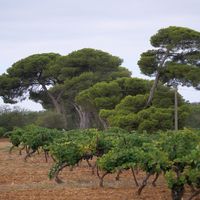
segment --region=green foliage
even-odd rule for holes
[[[185,129],[177,132],[167,132],[168,136],[168,137],[163,140],[162,149],[168,153],[169,154],[169,158],[170,160],[174,160],[178,162],[180,158],[180,160],[191,153],[192,149],[194,149],[200,140],[199,134],[193,131]]]
[[[109,173],[112,173],[120,169],[127,169],[131,167],[136,167],[138,163],[140,158],[141,158],[140,154],[141,154],[140,150],[136,148],[131,148],[133,149],[114,149],[110,151],[99,159],[98,158],[97,164],[100,169],[105,171]]]
[[[76,72],[71,76],[67,79],[64,71],[61,76],[65,76],[64,87],[64,91],[62,95],[63,100],[65,107],[69,107],[70,104],[74,107],[72,111],[76,113],[73,117],[73,121],[75,125],[76,128],[78,123],[81,124],[82,117],[85,113],[85,117],[88,123],[84,125],[85,128],[89,127],[99,127],[100,122],[97,113],[96,108],[91,100],[94,96],[88,94],[87,89],[92,88],[94,84],[103,81],[107,81],[115,79],[119,77],[130,76],[130,72],[126,69],[120,66],[122,60],[119,58],[102,51],[93,49],[87,48],[75,51],[62,58],[62,64],[58,67],[65,68],[74,68]],[[98,99],[94,102],[100,107],[107,104],[107,107],[111,107],[120,98],[114,93],[117,89],[117,88],[113,90],[113,85],[111,85],[112,89],[105,89],[104,85],[107,83],[103,82],[99,85],[101,85],[102,91],[98,90],[97,92],[95,87],[93,91],[95,93],[100,93],[104,91],[108,97],[112,98],[112,102],[108,101],[108,99],[101,98],[101,94]],[[53,90],[57,90],[57,86],[51,89]],[[71,120],[68,116],[67,121]],[[65,113],[70,112],[68,109]],[[79,125],[78,128],[82,127]],[[87,98],[87,101],[84,99]],[[82,94],[81,96],[78,94]]]
[[[127,96],[123,99],[121,101],[115,108],[116,111],[121,114],[127,114],[136,113],[140,111],[140,110],[144,108],[146,100],[147,100],[147,96],[138,94],[139,95],[133,96]]]
[[[91,86],[96,82],[97,82],[98,78],[95,74],[96,73],[90,72],[84,72],[79,75],[80,76],[75,76],[70,79],[66,79],[64,83],[64,89],[66,90],[64,94],[64,97],[70,100],[74,99],[77,94],[81,91],[85,89],[86,89]],[[57,86],[53,88],[51,89],[56,91],[58,86]]]
[[[108,136],[107,138],[107,135],[103,134],[99,133],[101,134],[98,134],[98,135],[95,140],[96,140],[95,154],[98,158],[99,157],[103,155],[108,152],[110,152],[108,151],[112,148],[113,144],[113,141],[110,139],[113,138]]]
[[[33,112],[25,110],[23,110],[17,107],[13,109],[8,108],[10,107],[5,108],[3,107],[1,108],[0,109],[0,127],[2,127],[8,131],[10,131],[14,129],[12,128],[19,127],[23,127],[27,125],[32,124],[34,123],[37,117],[37,112]]]
[[[6,129],[4,127],[0,127],[0,138],[3,137],[5,137]]]
[[[15,128],[12,132],[9,133],[10,143],[11,141],[12,145],[17,147],[22,143],[23,137],[22,139],[23,135],[24,133],[25,135],[25,131],[23,129],[19,128]]]
[[[199,174],[199,149],[200,135],[198,131],[190,130],[186,129],[181,131],[175,132],[168,132],[164,134],[166,135],[161,136],[160,143],[160,149],[168,154],[168,158],[171,163],[171,164],[167,170],[165,176],[167,180],[168,184],[169,187],[173,190],[175,190],[181,187],[186,184],[193,185],[197,186],[200,179]]]
[[[112,148],[113,144],[110,138],[110,135],[105,134],[101,132],[99,132],[95,129],[87,129],[83,130],[76,130],[68,131],[64,133],[64,137],[54,140],[54,141],[50,146],[50,151],[51,155],[55,158],[56,162],[57,163],[51,167],[49,174],[49,178],[53,178],[57,172],[59,172],[63,166],[73,166],[78,163],[81,159],[85,159],[92,158],[94,155],[99,157],[106,153]]]
[[[21,96],[24,98],[26,97],[22,94],[29,92],[30,91],[34,91],[35,89],[36,88],[32,86],[39,86],[43,85],[47,86],[52,85],[54,81],[56,81],[55,77],[51,73],[50,75],[49,67],[59,56],[58,54],[50,53],[46,53],[42,54],[37,54],[30,56],[15,63],[7,70],[7,73],[0,77],[0,81],[5,81],[3,82],[9,86],[9,87],[2,88],[2,90],[0,94],[3,98],[3,99],[14,103],[16,102],[11,99],[17,98]]]
[[[147,94],[142,95],[140,94],[133,96],[129,95],[122,98],[120,102],[116,105],[114,109],[110,110],[106,109],[101,109],[100,114],[101,118],[106,119],[110,126],[116,126],[130,131],[133,130],[138,130],[141,132],[146,131],[150,132],[154,132],[158,130],[164,130],[173,129],[174,119],[174,92],[167,87],[163,86],[159,84],[153,100],[151,107],[145,108],[145,105],[148,97]],[[189,113],[188,106],[184,102],[182,98],[178,94],[178,101],[179,107],[178,111],[179,117],[179,129],[183,128],[185,125],[185,121]],[[147,91],[146,89],[142,92]]]
[[[144,94],[148,92],[150,88],[150,84],[152,84],[148,81],[143,79],[137,78],[129,78],[125,77],[127,78],[121,78],[116,80],[116,82],[119,86],[121,88],[121,92],[123,96],[124,97],[128,95],[130,95],[134,96],[138,94]]]
[[[151,107],[146,109],[142,109],[145,103],[145,98],[142,98],[142,99],[140,103],[142,104],[137,104],[137,101],[134,101],[136,97],[127,96],[129,97],[131,101],[133,98],[133,102],[127,101],[126,100],[122,102],[122,104],[118,104],[118,105],[115,110],[101,110],[100,115],[102,118],[106,118],[111,126],[116,126],[130,131],[133,130],[140,130],[138,131],[142,132],[145,130],[149,132],[154,132],[158,130],[162,130],[173,129],[173,110],[169,108],[161,108]],[[140,101],[139,97],[142,95],[138,95],[137,97],[139,102]],[[123,104],[127,102],[128,105],[124,106]]]
[[[180,186],[184,185],[186,181],[185,176],[184,176],[181,174],[178,178],[176,172],[174,171],[167,171],[165,175],[166,180],[167,179],[168,186],[171,190],[172,189],[176,186]]]
[[[156,59],[156,54],[158,53],[154,50],[150,50],[141,54],[141,58],[138,62],[138,64],[140,68],[141,71],[144,75],[151,76],[155,75],[155,71],[157,70],[158,63]]]
[[[189,165],[190,166],[187,166],[184,170],[184,174],[187,179],[188,182],[193,184],[196,188],[199,188],[200,186],[200,147],[199,143],[191,152],[187,157],[186,159]]]
[[[200,104],[189,104],[188,107],[190,111],[186,119],[186,125],[187,127],[200,129]]]
[[[138,132],[127,132],[123,134],[122,133],[121,131],[117,139],[115,139],[116,141],[115,145],[118,149],[122,149],[127,148],[127,149],[136,148],[140,148],[144,145],[143,144],[152,142],[152,137],[150,135],[143,133],[138,134]]]
[[[198,89],[199,82],[199,78],[200,72],[199,67],[195,66],[196,65],[192,66],[189,64],[184,64],[173,62],[168,62],[167,65],[167,67],[165,71],[162,75],[162,78],[165,83],[167,79],[168,80],[176,80],[176,82],[184,86],[192,86],[197,88]]]
[[[164,85],[158,84],[158,86],[153,99],[152,101],[152,105],[159,108],[165,108],[174,107],[174,90],[167,87],[162,86]],[[179,94],[178,93],[177,102],[178,100],[178,105],[179,107],[183,105],[184,105],[184,101],[181,95]]]
[[[26,145],[28,145],[31,149],[36,150],[41,147],[43,148],[47,148],[53,141],[56,138],[62,137],[62,133],[59,131],[55,129],[49,129],[41,127],[33,126],[29,126],[25,128],[26,133],[22,136],[26,138]]]
[[[55,112],[49,111],[45,111],[47,112],[42,112],[38,113],[38,116],[36,121],[35,124],[39,126],[49,128],[64,129],[65,127],[65,122],[63,118],[63,115],[60,114]]]
[[[38,150],[40,148],[46,149],[47,150],[49,145],[53,142],[53,140],[57,138],[62,137],[62,133],[59,131],[55,129],[50,129],[39,127],[34,125],[30,125],[23,128],[16,128],[12,131],[9,132],[9,137],[12,144],[17,147],[22,144],[28,147],[34,151]]]
[[[68,140],[68,139],[63,138],[54,142],[50,147],[50,151],[51,153],[54,157],[59,163],[63,163],[65,162],[69,165],[74,165],[80,160],[82,155],[80,151],[80,149],[77,144],[73,142]]]
[[[142,132],[143,131],[145,130],[151,133],[156,131],[158,130],[162,130],[173,129],[173,120],[172,115],[173,117],[173,111],[172,109],[160,108],[150,107],[150,108],[143,110],[140,111],[137,116],[138,116],[138,123],[139,121],[138,131]]]
[[[167,87],[159,84],[152,105],[154,107],[143,110],[145,106],[148,97],[147,93],[149,90],[152,83],[151,81],[144,80],[136,78],[120,78],[111,82],[104,82],[98,83],[88,89],[81,92],[79,94],[76,98],[77,103],[81,105],[87,109],[93,109],[97,112],[99,112],[100,117],[105,120],[106,120],[109,126],[114,126],[122,128],[130,131],[135,130],[153,132],[158,130],[162,130],[173,129],[173,124],[174,116],[173,112],[174,102],[174,92]],[[179,111],[180,121],[179,119],[180,128],[184,127],[188,111],[184,105],[183,100],[179,94],[178,96]]]
[[[20,79],[17,77],[10,77],[6,74],[5,73],[0,76],[0,86],[1,84],[0,91],[0,95],[5,103],[14,103],[18,102],[14,99],[15,97],[15,92],[16,94],[15,88],[21,87],[20,86]],[[22,93],[23,92],[17,91],[20,96]]]
[[[166,152],[164,152],[156,147],[157,146],[152,143],[144,143],[142,147],[143,155],[140,159],[140,166],[142,170],[148,173],[152,174],[159,173],[159,174],[164,171],[164,172],[168,169],[171,164],[172,163],[168,160],[168,156]]]
[[[139,168],[143,170],[148,173],[154,174],[155,173],[161,173],[163,169],[164,170],[165,170],[169,167],[170,163],[168,160],[167,154],[158,149],[154,144],[153,146],[152,140],[149,136],[135,133],[135,134],[122,135],[118,138],[118,142],[116,143],[115,144],[114,148],[109,151],[109,152],[98,159],[97,163],[100,169],[105,171],[109,173],[112,173],[120,169]]]
[[[121,135],[121,134],[124,135],[129,133],[124,129],[122,129],[118,127],[109,127],[109,128],[103,131],[103,133],[107,135],[107,134],[117,136],[118,134]]]
[[[108,53],[102,51],[89,48],[83,48],[85,49],[78,50],[73,52],[69,54],[65,57],[64,65],[68,67],[74,68],[78,68],[78,69],[81,73],[87,71],[104,73],[107,74],[107,72],[113,71],[113,68],[116,68],[121,65],[122,61],[121,59],[115,56],[113,56]]]
[[[131,73],[132,74],[127,68],[119,66],[118,69],[118,71],[115,71],[110,74],[111,81],[112,80],[114,80],[120,78],[127,77],[131,77]]]
[[[36,54],[20,60],[15,63],[7,70],[7,74],[0,75],[0,83],[3,87],[0,88],[0,95],[4,100],[4,102],[15,103],[19,100],[24,100],[27,96],[31,99],[42,104],[48,110],[53,108],[57,113],[62,115],[62,117],[65,121],[64,125],[66,129],[79,126],[81,115],[77,109],[75,99],[79,92],[88,88],[100,81],[107,81],[115,79],[119,77],[130,77],[130,72],[126,69],[120,66],[123,60],[118,57],[110,55],[111,54],[98,50],[86,48],[71,53],[65,56],[60,56],[59,54],[51,53]],[[97,100],[99,105],[106,103],[107,101],[101,99]],[[40,121],[49,121],[50,119],[39,119],[39,124],[46,123]],[[97,115],[95,111],[89,109],[91,107],[88,107],[88,111],[94,115]],[[98,121],[98,116],[93,121]],[[114,95],[112,100],[116,102]],[[67,114],[73,112],[76,114]],[[50,127],[48,124],[44,126]],[[90,122],[94,124],[95,122]]]
[[[200,46],[200,32],[184,27],[178,27],[172,26],[160,29],[156,34],[152,36],[150,40],[153,47],[157,48],[153,50],[149,50],[141,54],[141,59],[137,62],[143,74],[150,76],[155,76],[153,75],[159,74],[159,78],[163,83],[167,83],[171,85],[175,82],[179,84],[190,86],[198,87],[200,81],[199,77],[200,70],[198,61],[200,57],[199,58]]]
[[[128,132],[117,127],[111,128],[105,131],[99,131],[95,129],[75,130],[61,132],[54,129],[50,129],[33,126],[29,126],[23,129],[17,128],[10,133],[10,139],[14,146],[18,146],[22,143],[29,146],[33,150],[40,148],[40,147],[50,151],[51,155],[55,158],[56,162],[51,168],[49,172],[50,179],[57,177],[60,170],[67,166],[75,166],[80,160],[85,158],[85,156],[97,156],[97,167],[107,173],[113,173],[118,170],[139,169],[145,172],[149,176],[164,173],[169,187],[173,193],[171,194],[177,193],[181,190],[180,196],[182,197],[183,193],[182,189],[186,184],[191,185],[197,190],[200,186],[200,134],[199,130],[192,130],[186,129],[178,131],[168,131],[150,135],[146,133],[132,132]],[[143,117],[147,114],[144,112]]]
[[[160,47],[168,49],[179,49],[183,50],[194,47],[198,46],[200,43],[200,33],[191,29],[183,27],[169,26],[171,27],[161,29],[153,36],[152,36],[150,40],[153,47]]]
[[[174,132],[176,131],[172,131],[164,132],[160,133],[155,136],[154,135],[150,136],[145,134],[140,134],[136,133],[120,135],[112,149],[105,154],[97,160],[97,164],[100,169],[108,173],[113,173],[117,170],[127,169],[132,168],[132,169],[136,168],[146,172],[147,176],[151,175],[164,173],[167,181],[168,185],[172,192],[172,196],[179,194],[181,198],[184,192],[183,188],[185,184],[193,185],[194,189],[198,189],[200,185],[200,148],[199,144],[200,140],[200,135],[199,131],[185,129],[185,130]]]
[[[83,91],[76,97],[76,101],[81,105],[82,105],[87,108],[88,108],[87,103],[91,109],[92,106],[99,109],[104,108],[113,108],[120,100],[120,96],[122,95],[119,95],[120,91],[120,88],[116,82],[117,81],[113,81],[108,83],[106,82],[101,82],[96,84],[88,89]]]
[[[82,105],[87,108],[88,107],[93,107],[98,110],[101,109],[112,109],[125,97],[129,95],[145,94],[149,89],[149,82],[141,79],[135,78],[119,78],[119,79],[111,81],[112,82],[102,82],[98,83],[86,90],[84,90],[78,94],[76,98],[76,102],[81,105]]]

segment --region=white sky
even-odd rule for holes
[[[149,41],[150,37],[154,34],[161,28],[171,26],[182,26],[191,28],[200,31],[200,0],[167,0],[169,1],[158,0],[87,0],[0,0],[0,50],[1,54],[0,65],[0,74],[4,73],[13,63],[20,59],[36,53],[55,52],[65,55],[75,50],[88,47],[103,50],[124,59],[123,65],[132,71],[133,77],[144,77],[140,73],[137,62],[141,53],[151,48]],[[193,102],[200,102],[200,91],[193,90],[188,88],[184,88],[179,90],[186,100]],[[22,102],[21,106],[34,110],[38,110],[42,107],[30,102]],[[3,101],[0,101],[1,106]]]

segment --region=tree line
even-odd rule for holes
[[[104,129],[110,126],[115,126],[129,130],[150,131],[173,129],[174,123],[174,93],[172,89],[176,85],[191,86],[199,90],[200,86],[200,33],[189,28],[172,26],[161,29],[149,39],[153,48],[141,54],[138,64],[142,74],[156,78],[152,81],[131,77],[131,72],[126,68],[122,66],[123,59],[103,51],[89,48],[81,49],[70,53],[64,56],[56,53],[49,53],[35,54],[22,59],[13,64],[6,72],[0,76],[0,95],[5,103],[15,103],[28,98],[36,102],[41,103],[44,109],[52,113],[52,118],[59,119],[64,129],[68,130],[76,128],[84,128],[95,127],[100,129]],[[189,112],[188,105],[179,94],[177,101],[178,102],[179,128],[185,127]]]

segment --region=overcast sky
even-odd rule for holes
[[[55,52],[65,55],[75,50],[88,47],[103,50],[120,57],[124,60],[123,66],[131,70],[134,77],[145,77],[140,74],[137,64],[139,57],[142,52],[152,48],[149,42],[149,38],[161,28],[171,26],[183,26],[200,31],[200,0],[169,0],[165,1],[161,0],[83,0],[0,0],[0,51],[1,55],[0,64],[0,74],[4,73],[14,62],[20,59],[36,53]],[[179,90],[186,100],[193,102],[200,102],[200,92],[188,88],[184,88]],[[22,106],[34,110],[42,109],[41,107],[26,101]]]

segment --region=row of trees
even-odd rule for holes
[[[106,52],[98,50],[87,48],[76,51],[64,56],[54,53],[46,53],[33,55],[18,61],[11,66],[5,73],[0,76],[0,95],[3,99],[5,103],[15,103],[20,100],[28,98],[41,103],[46,110],[52,110],[62,117],[64,123],[63,128],[67,129],[92,127],[105,128],[109,126],[118,126],[130,130],[134,129],[154,131],[160,129],[171,129],[174,123],[173,110],[173,93],[170,88],[174,85],[183,85],[192,86],[199,90],[200,76],[200,33],[189,28],[177,27],[170,27],[159,30],[150,40],[154,49],[142,53],[138,64],[142,73],[148,76],[155,76],[155,81],[149,81],[135,78],[131,78],[131,74],[129,70],[121,66],[123,60]],[[184,126],[184,120],[188,111],[184,106],[184,100],[179,96],[178,98],[180,122],[180,128]]]
[[[76,130],[64,132],[53,129],[49,129],[33,126],[28,126],[23,129],[19,128],[10,132],[10,139],[13,145],[9,152],[15,147],[19,147],[21,150],[26,148],[27,153],[24,158],[25,162],[34,152],[42,150],[45,154],[46,162],[49,154],[54,161],[54,163],[49,171],[49,178],[54,179],[58,183],[64,182],[59,178],[59,174],[64,168],[69,167],[71,168],[79,166],[81,160],[86,160],[93,173],[96,171],[99,180],[99,184],[102,188],[107,175],[117,173],[116,179],[119,179],[119,176],[123,171],[131,169],[135,183],[138,188],[138,196],[143,191],[150,177],[154,176],[152,184],[156,187],[156,182],[160,175],[164,175],[168,185],[171,190],[172,200],[179,200],[183,199],[186,187],[190,187],[191,191],[188,200],[192,200],[200,194],[200,148],[199,144],[200,140],[200,131],[186,129],[179,131],[158,132],[152,135],[135,132],[128,132],[122,129],[117,128],[113,128],[102,131],[98,131],[95,129]],[[136,171],[142,171],[143,180],[138,182]],[[95,156],[96,158],[91,164],[90,160]]]
[[[28,125],[34,124],[38,126],[49,128],[63,129],[64,127],[64,121],[61,115],[52,111],[46,111],[34,112],[22,109],[18,107],[11,108],[7,106],[3,106],[1,107],[0,108],[0,137],[7,136],[8,136],[7,133],[17,127],[24,127]]]
[[[115,79],[119,77],[130,76],[130,72],[126,69],[119,66],[123,61],[119,58],[98,50],[90,49],[82,49],[66,56],[62,56],[53,53],[32,55],[13,64],[12,67],[8,69],[6,74],[3,74],[0,78],[1,91],[0,92],[5,103],[15,103],[18,99],[22,100],[29,96],[28,98],[41,103],[45,109],[51,109],[63,116],[65,123],[65,128],[70,129],[76,127],[84,128],[86,125],[86,114],[81,106],[76,103],[75,96],[81,91],[88,88],[98,82],[106,80],[107,81]]]
[[[111,126],[125,127],[128,130],[138,128],[139,130],[141,132],[147,128],[148,123],[150,123],[148,131],[152,132],[157,129],[169,129],[170,126],[173,130],[173,112],[173,108],[164,108],[154,107],[142,110],[138,113],[131,115],[131,113],[128,114],[129,110],[128,109],[134,109],[134,107],[132,108],[131,103],[135,101],[130,101],[129,105],[127,101],[126,109],[122,113],[119,107],[113,110],[108,110],[108,108],[101,111],[101,115],[104,115]],[[19,107],[11,108],[3,105],[0,109],[0,137],[7,136],[6,132],[13,130],[16,127],[23,127],[32,124],[43,127],[50,128],[54,128],[62,130],[65,125],[62,115],[52,111],[46,111],[34,112],[21,109]],[[196,103],[190,104],[186,104],[182,102],[182,106],[180,106],[179,111],[179,126],[182,127],[195,128],[200,129],[200,105]],[[145,115],[149,117],[149,121],[145,120],[141,123],[138,119],[143,119],[142,116],[145,117]],[[155,94],[154,102],[155,101],[154,105],[159,105],[155,102],[160,100]],[[130,96],[128,96],[126,101],[133,98]],[[172,116],[172,118],[166,118],[168,115]],[[170,98],[172,104],[173,97]],[[163,123],[158,123],[162,119]],[[146,127],[142,128],[146,123]],[[156,113],[151,112],[156,110]],[[167,119],[164,122],[164,117]],[[172,97],[173,95],[172,91],[171,93]],[[94,103],[96,99],[94,97]],[[88,105],[91,103],[89,101]],[[157,117],[157,122],[155,121]],[[166,113],[162,113],[166,111]],[[117,114],[115,115],[111,113]],[[134,124],[131,122],[135,122]]]

